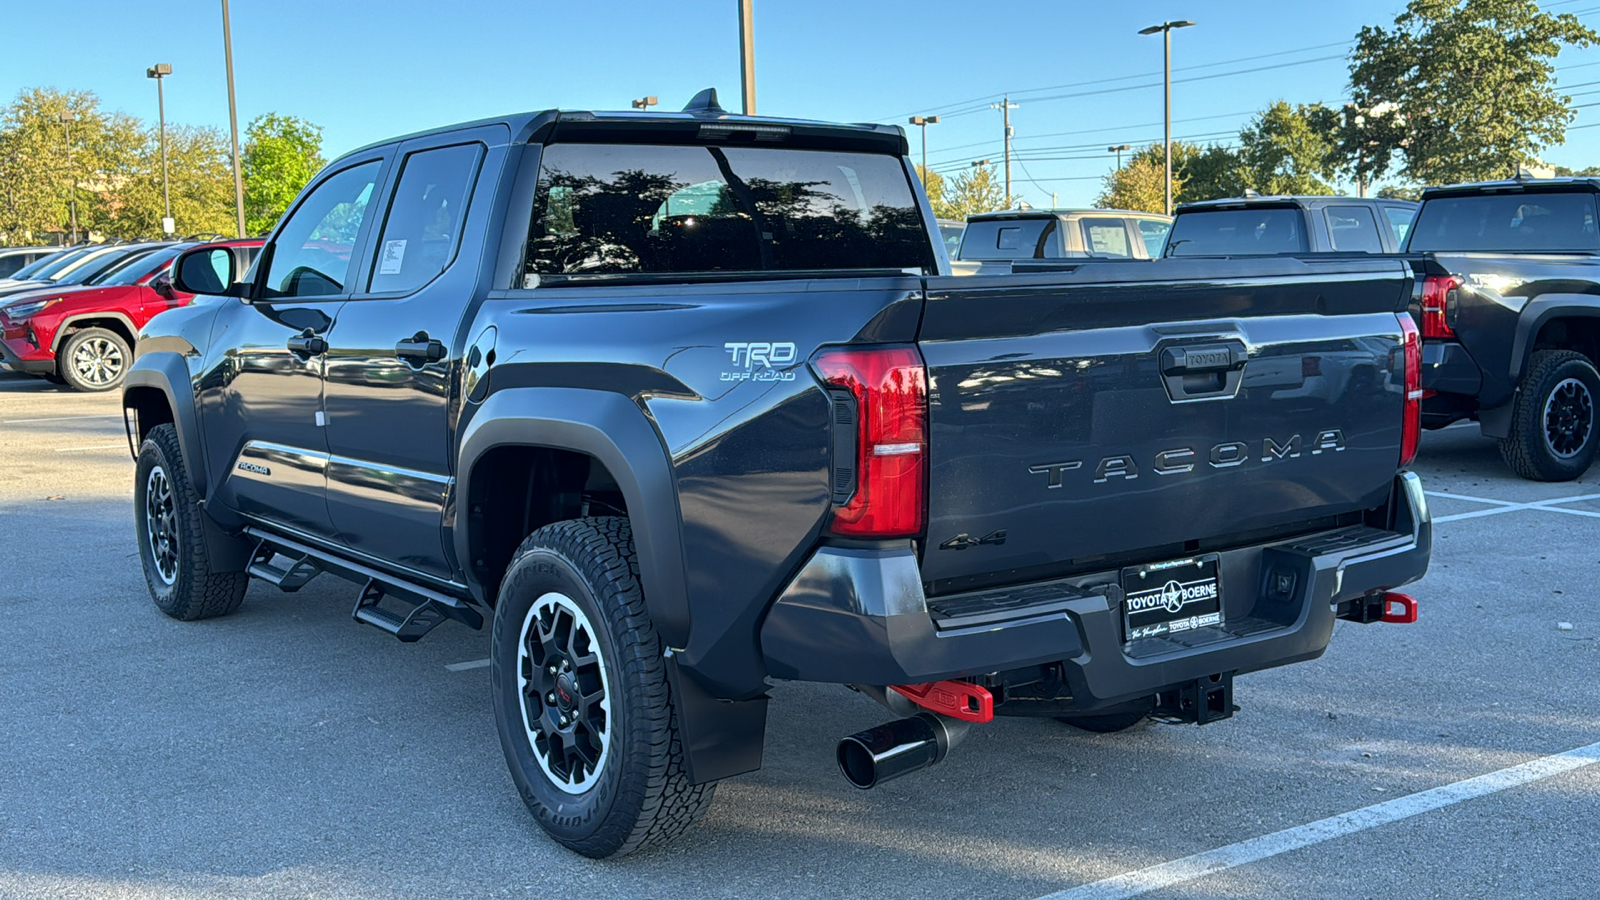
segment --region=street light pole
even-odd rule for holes
[[[910,124],[920,126],[921,130],[922,170],[922,179],[926,183],[928,171],[927,160],[926,126],[930,124],[937,124],[940,120],[939,116],[912,116],[909,120]]]
[[[159,140],[162,163],[162,174],[164,207],[163,232],[171,235],[175,230],[171,212],[167,147],[165,137],[164,114],[164,98],[163,83],[164,77],[171,74],[171,65],[162,63],[147,68],[147,77],[157,81],[158,93]]]
[[[648,108],[658,104],[658,98],[655,96],[646,96],[631,101],[632,108],[648,112]]]
[[[236,103],[232,57],[230,21],[228,0],[221,0],[226,73],[229,104],[230,127],[238,236],[242,238],[247,237],[244,207],[244,197],[238,135]]]
[[[65,133],[64,138],[68,164],[69,184],[69,199],[71,239],[73,245],[78,242],[78,229],[76,217],[75,192],[76,178],[72,171],[72,147],[70,139],[70,123],[75,120],[75,114],[69,110],[61,113],[59,119],[63,124]]]
[[[1171,216],[1173,208],[1172,193],[1171,126],[1170,36],[1173,29],[1192,26],[1197,23],[1187,20],[1166,22],[1140,30],[1139,34],[1146,35],[1158,32],[1163,33],[1164,55],[1164,129],[1165,183],[1165,213]]]
[[[740,25],[741,77],[743,108],[743,115],[756,116],[755,78],[753,56],[753,29],[752,0],[739,0],[738,5]]]
[[[1122,151],[1127,151],[1131,149],[1130,145],[1126,144],[1121,144],[1108,147],[1108,152],[1112,152],[1116,153],[1116,169],[1120,171],[1122,167],[1121,158]]]
[[[1011,200],[1011,158],[1012,128],[1009,123],[1009,113],[1011,109],[1019,108],[1017,104],[1010,103],[1008,94],[1003,99],[1001,104],[991,104],[990,109],[1001,109],[1003,116],[1004,140],[1004,177],[1005,205],[1009,207]]]

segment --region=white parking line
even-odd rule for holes
[[[491,665],[491,660],[487,658],[444,665],[446,671],[457,672],[487,667]]]
[[[128,445],[125,441],[119,443],[59,448],[54,448],[57,453],[84,451],[115,449],[127,449]]]
[[[1470,800],[1558,775],[1600,762],[1600,742],[1464,780],[1306,824],[1052,894],[1038,900],[1123,900],[1184,883],[1198,878]]]
[[[1521,503],[1437,492],[1427,492],[1428,496],[1486,504],[1494,504],[1492,508],[1442,516],[1433,518],[1434,523],[1439,523],[1495,515],[1522,510],[1532,510],[1553,512],[1592,517],[1600,517],[1600,513],[1578,510],[1572,510],[1561,508],[1560,504],[1599,499],[1600,494],[1590,494]]]
[[[88,414],[84,415],[44,417],[0,420],[0,424],[26,424],[46,422],[83,420],[87,419],[122,418],[121,414]]]

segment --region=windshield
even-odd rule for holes
[[[1058,221],[1054,216],[1029,218],[977,219],[968,222],[958,254],[960,260],[1016,260],[1061,257],[1059,240],[1055,239]]]
[[[53,276],[67,268],[83,257],[102,248],[86,247],[68,251],[49,258],[47,264],[34,272],[30,280],[48,280]]]
[[[1426,199],[1413,225],[1408,246],[1409,251],[1568,251],[1589,252],[1600,251],[1600,235],[1597,231],[1595,197],[1591,192],[1504,193]]]
[[[81,265],[64,274],[53,279],[57,284],[68,285],[88,283],[97,276],[126,260],[149,253],[154,248],[142,247],[119,247],[113,250],[85,260]]]
[[[15,280],[22,280],[31,278],[32,276],[60,258],[60,252],[53,252],[19,269],[8,277]]]
[[[90,283],[101,286],[120,286],[131,285],[159,270],[169,265],[187,247],[168,247],[151,252],[135,255],[118,263],[93,279]]]
[[[1166,247],[1167,257],[1220,256],[1245,256],[1305,252],[1309,249],[1303,217],[1299,209],[1292,207],[1256,207],[1243,209],[1203,209],[1180,211],[1174,221]]]

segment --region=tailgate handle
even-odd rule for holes
[[[1163,350],[1161,356],[1161,371],[1165,375],[1227,371],[1242,367],[1245,361],[1244,347],[1237,345],[1219,344],[1202,346],[1170,347]]]
[[[1190,344],[1161,348],[1158,358],[1161,377],[1170,399],[1175,402],[1226,399],[1235,396],[1239,390],[1248,353],[1243,341],[1236,340],[1209,344]]]

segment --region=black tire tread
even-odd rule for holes
[[[1503,460],[1514,473],[1524,479],[1544,482],[1572,480],[1582,474],[1582,470],[1572,473],[1552,469],[1544,464],[1542,437],[1544,423],[1539,421],[1543,408],[1543,395],[1534,396],[1531,389],[1539,389],[1554,370],[1572,361],[1578,361],[1594,366],[1587,357],[1575,351],[1547,349],[1534,352],[1515,399],[1509,437],[1499,440],[1499,447]]]
[[[510,572],[524,555],[539,549],[562,556],[589,581],[617,644],[617,666],[625,671],[625,681],[646,685],[645,696],[623,700],[648,739],[642,748],[613,747],[613,752],[638,751],[644,758],[645,778],[624,779],[613,807],[638,808],[637,817],[631,822],[609,821],[585,841],[561,841],[574,851],[596,858],[620,856],[676,838],[699,820],[713,800],[715,784],[694,785],[689,781],[676,710],[670,695],[660,641],[645,607],[629,520],[618,517],[590,517],[554,523],[534,531],[514,553]]]
[[[180,571],[170,601],[163,603],[160,598],[161,582],[147,567],[144,573],[148,585],[160,609],[168,616],[185,622],[220,617],[236,611],[241,604],[248,586],[249,576],[243,572],[212,572],[204,535],[198,498],[188,477],[176,430],[172,424],[161,424],[151,430],[141,448],[141,454],[153,447],[158,454],[172,484],[178,506],[177,520],[182,530],[180,536],[194,563],[192,573]],[[142,532],[139,536],[142,557],[145,538]],[[143,482],[135,484],[135,491],[143,491]]]

